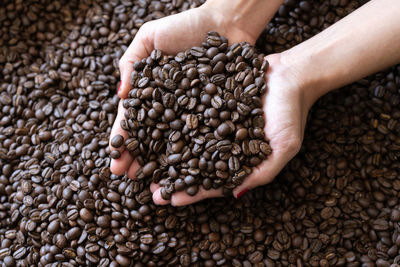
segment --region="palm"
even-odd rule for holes
[[[279,152],[288,150],[288,146],[302,138],[304,129],[305,119],[301,110],[302,103],[301,102],[301,96],[290,90],[283,89],[280,84],[274,84],[274,80],[269,83],[269,90],[264,107],[264,111],[267,123],[265,129],[266,136],[270,139],[270,143],[274,151]]]
[[[303,96],[294,83],[290,85],[290,73],[277,69],[279,59],[274,54],[267,57],[271,66],[266,75],[268,90],[264,99],[264,112],[266,120],[266,125],[264,131],[272,149],[272,154],[258,166],[253,169],[253,173],[246,178],[242,185],[234,189],[234,195],[238,195],[238,193],[247,188],[253,188],[271,182],[274,178],[292,157],[299,151],[304,131],[308,109],[304,104]]]

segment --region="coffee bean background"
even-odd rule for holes
[[[302,150],[271,184],[248,192],[239,200],[228,198],[208,200],[186,207],[154,206],[145,180],[135,181],[109,174],[108,140],[117,105],[116,86],[119,79],[117,63],[142,23],[200,5],[198,1],[117,1],[5,0],[0,5],[0,265],[6,266],[88,266],[398,266],[400,241],[399,164],[400,148],[399,127],[400,67],[396,66],[324,96],[311,110]],[[258,41],[257,46],[264,53],[278,52],[305,40],[355,9],[362,3],[348,0],[324,1],[286,1]]]

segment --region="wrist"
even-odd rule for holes
[[[200,8],[208,10],[206,11],[216,22],[218,29],[224,29],[224,31],[230,33],[234,38],[227,38],[229,39],[233,39],[237,36],[237,40],[231,40],[234,42],[246,41],[254,44],[260,34],[284,0],[272,0],[268,1],[250,0],[207,0]]]
[[[268,70],[265,75],[265,79],[267,83],[278,84],[281,90],[293,92],[295,95],[299,95],[302,101],[302,105],[307,112],[318,98],[319,98],[318,91],[312,89],[316,87],[314,87],[312,82],[308,78],[309,76],[304,74],[304,70],[293,60],[290,59],[286,51],[281,53],[271,54],[264,58],[269,62],[270,68],[269,66]]]
[[[305,107],[309,108],[323,95],[333,89],[329,87],[331,77],[330,74],[327,70],[322,71],[319,67],[318,60],[318,56],[312,53],[298,51],[295,47],[280,53],[280,59],[282,67],[290,78],[292,84],[300,90],[304,98]]]

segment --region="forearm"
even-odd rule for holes
[[[319,34],[282,54],[282,62],[294,69],[298,79],[305,85],[305,97],[310,100],[310,105],[319,97],[329,91],[340,87],[373,73],[400,62],[400,0],[373,0]]]
[[[221,23],[228,26],[235,25],[244,30],[242,31],[247,31],[251,30],[255,41],[267,24],[272,18],[284,0],[208,0],[203,6],[212,10],[217,10],[220,15]]]

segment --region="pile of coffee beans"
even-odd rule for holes
[[[223,198],[208,200],[184,207],[156,206],[152,201],[148,179],[134,180],[110,174],[108,141],[117,108],[116,86],[119,80],[118,61],[138,30],[145,22],[198,6],[203,1],[157,0],[147,1],[97,0],[3,0],[0,7],[0,266],[244,266],[367,266],[392,267],[400,265],[400,180],[400,122],[400,66],[393,67],[325,96],[316,103],[310,114],[301,151],[271,184],[252,190],[239,199]],[[282,51],[314,35],[358,7],[360,3],[354,0],[306,1],[287,0],[256,44],[262,53]]]
[[[141,166],[136,175],[137,179],[150,178],[155,183],[162,182],[161,196],[165,199],[170,199],[173,192],[185,190],[187,194],[192,196],[196,194],[200,185],[207,190],[212,188],[216,189],[222,187],[228,196],[234,187],[240,185],[245,177],[251,173],[251,167],[256,166],[272,152],[268,142],[264,141],[264,121],[261,96],[266,90],[264,75],[269,63],[263,59],[263,54],[257,54],[249,43],[236,43],[228,48],[228,40],[215,32],[210,32],[202,46],[192,48],[175,56],[163,55],[161,50],[153,50],[150,56],[135,63],[131,78],[132,89],[127,99],[123,100],[123,105],[126,110],[125,119],[121,121],[121,127],[129,133],[129,138],[125,142],[125,147],[138,161]],[[117,135],[111,140],[111,145],[117,148],[122,145],[123,139],[121,135]],[[119,156],[119,151],[116,156],[111,153],[112,157]]]

